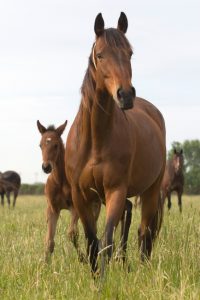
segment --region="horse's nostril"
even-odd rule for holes
[[[45,173],[48,174],[52,171],[52,169],[51,164],[46,164],[48,165],[42,164],[42,168]]]
[[[119,99],[123,97],[123,91],[120,87],[117,91],[117,95]]]

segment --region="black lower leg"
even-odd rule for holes
[[[124,211],[123,217],[121,221],[122,222],[121,231],[121,246],[123,253],[123,257],[122,255],[123,262],[125,262],[126,254],[127,244],[129,231],[131,223],[132,215],[132,205],[131,201],[127,199],[126,202],[125,213]]]

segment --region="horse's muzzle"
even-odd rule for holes
[[[46,164],[43,163],[42,166],[42,170],[45,171],[43,172],[47,174],[51,173],[52,169],[52,167],[50,163]]]
[[[123,110],[127,110],[133,108],[134,102],[136,96],[136,92],[134,87],[132,87],[131,90],[127,91],[125,91],[122,89],[118,89],[117,94],[120,108]]]

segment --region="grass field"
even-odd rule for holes
[[[58,224],[55,251],[50,264],[46,265],[43,260],[44,256],[44,238],[46,231],[45,211],[46,203],[44,197],[36,196],[22,196],[18,198],[16,209],[0,208],[0,299],[82,299],[184,299],[200,299],[200,196],[183,196],[183,214],[179,213],[176,199],[173,199],[170,215],[165,208],[164,222],[158,239],[155,245],[151,262],[143,264],[140,261],[137,246],[137,229],[140,218],[140,209],[133,210],[133,215],[128,246],[128,261],[131,271],[127,272],[119,262],[113,261],[108,267],[103,281],[96,281],[92,279],[89,266],[78,261],[76,253],[73,247],[67,239],[66,233],[69,222],[69,212],[63,211]],[[80,224],[80,244],[83,251],[85,247],[84,235]],[[103,231],[104,207],[99,222],[99,233]]]

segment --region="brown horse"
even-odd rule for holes
[[[66,174],[70,184],[74,206],[80,216],[88,243],[87,251],[92,269],[96,271],[97,265],[98,245],[96,221],[92,213],[92,204],[96,197],[94,190],[98,192],[99,196],[105,200],[106,210],[106,224],[102,244],[104,248],[102,260],[105,261],[105,253],[110,260],[113,249],[113,233],[123,215],[127,204],[126,197],[140,195],[142,204],[142,218],[140,228],[138,232],[142,259],[151,255],[152,244],[160,229],[162,217],[162,208],[160,198],[160,187],[165,168],[166,149],[165,144],[165,127],[163,117],[156,107],[144,99],[135,97],[135,90],[131,83],[132,72],[131,67],[131,61],[132,49],[125,35],[128,26],[128,22],[125,14],[121,13],[117,28],[104,29],[104,21],[101,14],[97,15],[94,27],[96,39],[91,52],[88,66],[82,86],[82,98],[78,112],[68,135],[66,146]],[[126,236],[122,242],[127,243],[129,224],[125,223],[124,231]]]
[[[6,195],[8,204],[9,208],[10,206],[11,200],[10,197],[12,192],[13,194],[13,208],[14,208],[16,204],[16,200],[21,186],[21,180],[20,176],[17,172],[13,171],[5,171],[7,172],[0,173],[0,189],[1,201],[1,205],[4,206],[4,195]]]
[[[174,148],[174,153],[172,159],[168,160],[166,166],[164,175],[162,183],[162,189],[161,187],[162,193],[162,198],[164,203],[166,196],[168,200],[168,208],[170,211],[171,205],[171,193],[176,190],[178,197],[178,203],[180,212],[182,212],[182,197],[184,185],[184,181],[183,166],[184,165],[183,150],[178,151]]]
[[[61,136],[67,124],[67,121],[55,129],[54,125],[46,128],[38,121],[37,122],[38,129],[42,136],[41,140],[40,145],[42,152],[43,161],[42,168],[45,173],[49,175],[45,187],[45,192],[47,200],[47,217],[48,229],[46,237],[46,250],[45,257],[48,261],[49,254],[53,253],[54,249],[54,238],[56,230],[56,227],[59,216],[62,209],[70,210],[71,214],[71,222],[70,227],[68,233],[70,239],[73,243],[77,251],[80,259],[82,255],[78,247],[78,229],[77,224],[79,219],[77,214],[72,205],[70,188],[66,178],[64,166],[64,151],[65,153],[63,142]]]

